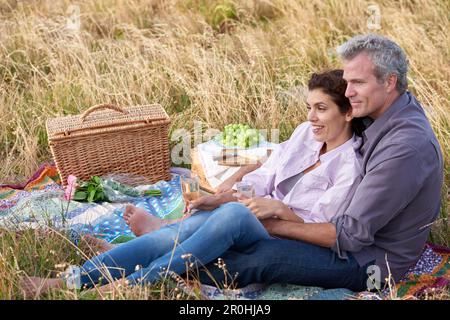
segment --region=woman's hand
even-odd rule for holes
[[[243,166],[236,172],[219,185],[216,190],[215,194],[218,194],[230,191],[235,183],[241,181],[244,176],[249,173],[259,168],[262,164],[261,162],[257,161],[256,163]]]
[[[209,195],[203,196],[196,200],[190,202],[186,202],[186,207],[189,213],[193,209],[205,210],[206,211],[211,211],[215,209],[221,205],[228,202],[235,201],[237,200],[233,196],[234,190],[226,192],[219,194]]]
[[[239,200],[242,203],[247,206],[254,215],[260,220],[272,218],[276,218],[284,220],[288,220],[298,222],[303,222],[303,220],[299,217],[286,205],[282,201],[273,199],[269,199],[260,197],[254,197],[249,199]]]
[[[186,201],[186,204],[187,212],[189,212],[194,209],[204,210],[207,211],[211,211],[218,207],[221,204],[219,200],[220,197],[216,195],[207,195],[199,198],[193,201]]]

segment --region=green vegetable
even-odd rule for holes
[[[223,131],[215,138],[223,145],[229,147],[233,147],[248,148],[253,146],[257,144],[263,140],[263,138],[257,129],[252,129],[246,124],[230,124],[225,126]]]
[[[101,183],[101,179],[97,176],[93,176],[90,180],[86,181],[81,181],[75,192],[73,200],[77,201],[98,202],[107,200],[104,193],[103,187]]]
[[[82,201],[86,199],[87,197],[87,193],[83,191],[76,191],[74,195],[74,198],[72,198],[76,201]]]
[[[148,190],[145,190],[143,193],[143,195],[150,196],[161,196],[162,194],[160,190],[152,189]]]
[[[121,193],[132,197],[136,197],[140,196],[140,192],[135,189],[131,187],[116,181],[114,180],[108,179],[104,181],[105,185],[111,188],[112,189],[117,191]]]
[[[116,190],[119,195],[131,197],[148,196],[160,196],[162,195],[161,191],[156,189],[146,190],[142,193],[130,186],[121,183],[112,179],[103,179],[97,176],[93,176],[87,181],[81,181],[78,186],[74,195],[74,201],[81,201],[94,202],[109,201],[114,199],[108,199],[107,194],[111,194],[111,189],[114,194]]]

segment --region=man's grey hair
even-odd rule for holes
[[[337,48],[337,52],[342,60],[351,60],[359,54],[363,52],[369,55],[375,68],[374,73],[380,83],[383,83],[390,74],[397,74],[397,80],[396,89],[401,94],[405,92],[407,88],[407,80],[408,62],[405,54],[401,47],[393,41],[385,37],[374,34],[368,34],[366,35],[359,35],[352,38]]]

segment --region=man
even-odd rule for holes
[[[227,267],[227,273],[211,264],[206,266],[208,271],[201,274],[201,283],[212,283],[223,280],[225,276],[237,276],[235,280],[238,286],[244,286],[250,283],[288,283],[327,287],[344,287],[357,291],[373,288],[366,278],[372,273],[374,284],[387,283],[389,275],[397,282],[409,267],[413,266],[419,258],[430,231],[430,224],[437,218],[440,208],[440,196],[443,179],[443,162],[439,144],[420,104],[407,89],[407,61],[404,52],[396,43],[382,36],[371,34],[352,38],[337,49],[343,61],[344,77],[348,84],[346,94],[352,104],[354,117],[367,117],[369,127],[363,132],[362,163],[363,178],[347,210],[330,223],[303,223],[273,219],[266,219],[261,221],[269,232],[278,239],[260,241],[244,252],[230,250],[222,257]],[[310,241],[317,238],[317,233],[333,241]],[[248,201],[246,205],[255,207],[255,203]]]

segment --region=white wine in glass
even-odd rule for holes
[[[192,201],[196,200],[201,197],[200,196],[199,180],[197,176],[192,175],[190,176],[183,176],[181,180],[182,190],[183,196],[186,202],[187,201]]]
[[[242,181],[236,183],[237,191],[239,193],[244,197],[247,198],[253,198],[255,195],[255,190],[253,184],[249,182]]]

